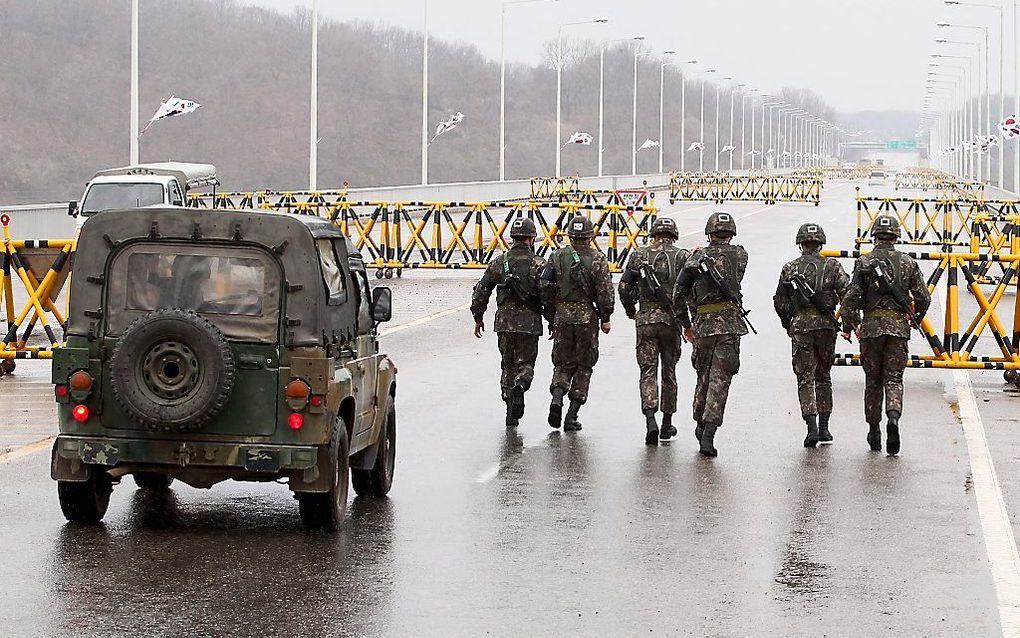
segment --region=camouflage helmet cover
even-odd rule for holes
[[[533,220],[523,217],[514,220],[511,224],[509,234],[510,238],[533,238],[537,236],[537,229]]]
[[[880,215],[875,220],[872,225],[871,231],[873,236],[878,237],[890,237],[896,239],[901,236],[901,230],[900,223],[897,217],[890,215]]]
[[[824,231],[820,225],[813,223],[806,223],[799,228],[796,237],[796,244],[802,244],[809,243],[826,244],[826,237]]]
[[[568,227],[568,237],[572,239],[582,239],[594,237],[594,228],[590,220],[583,216],[579,215],[570,220]]]
[[[658,217],[652,225],[648,233],[650,237],[663,236],[668,236],[675,240],[679,239],[679,233],[676,224],[672,219],[664,217]]]
[[[730,213],[722,212],[715,212],[708,219],[705,230],[705,235],[720,234],[728,234],[734,237],[737,233],[735,221],[733,217]]]

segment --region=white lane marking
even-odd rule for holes
[[[462,305],[437,312],[406,323],[381,331],[380,336],[386,336],[408,329],[422,325],[471,308],[469,303]]]
[[[1020,636],[1020,555],[986,437],[984,428],[968,372],[964,370],[953,370],[953,377],[970,461],[972,480],[988,558],[997,596],[1001,629],[1004,636]]]
[[[4,463],[18,459],[43,449],[49,449],[56,437],[50,436],[35,442],[15,448],[7,452],[0,454],[0,463]]]

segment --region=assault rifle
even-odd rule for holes
[[[717,269],[712,261],[708,259],[699,259],[697,267],[700,274],[708,279],[723,296],[725,300],[734,304],[738,309],[742,319],[751,332],[757,335],[757,331],[748,319],[750,312],[744,308],[741,298],[731,289]]]
[[[803,273],[796,272],[791,275],[790,282],[791,288],[798,294],[811,303],[814,308],[834,322],[838,329],[839,324],[836,318],[834,310],[827,307]],[[848,343],[851,340],[847,338]]]
[[[503,271],[504,281],[502,285],[509,289],[523,304],[533,311],[541,315],[543,314],[543,308],[540,298],[535,294],[527,295],[519,277],[509,269],[509,259],[504,256]]]
[[[677,316],[673,305],[668,293],[664,289],[660,282],[654,269],[651,264],[647,262],[643,262],[640,267],[642,275],[658,302],[669,316],[674,327],[679,333],[683,341],[687,342],[683,334],[683,326]]]
[[[907,295],[894,279],[888,271],[885,263],[880,260],[876,260],[873,264],[870,269],[875,278],[877,288],[880,292],[891,296],[897,306],[907,314],[910,324],[917,330],[921,330],[921,322],[924,316],[919,316],[914,311],[910,300]]]

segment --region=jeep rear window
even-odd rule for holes
[[[149,311],[161,308],[177,308],[193,310],[202,314],[220,314],[258,317],[263,315],[263,295],[265,287],[265,268],[261,260],[255,258],[199,255],[181,255],[137,252],[128,257],[127,309]]]
[[[346,294],[344,276],[339,266],[331,239],[319,239],[315,241],[322,271],[324,284],[326,288],[329,305],[338,305],[346,301]]]

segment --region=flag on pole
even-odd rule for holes
[[[461,123],[465,117],[463,113],[458,111],[447,119],[440,122],[437,127],[435,134],[429,142],[430,145],[433,142],[440,136],[454,129],[457,125]]]
[[[792,155],[790,151],[783,151],[780,155],[780,157],[784,158],[791,157]]]
[[[639,150],[654,148],[656,148],[660,146],[659,142],[655,140],[650,139],[646,139],[644,143],[639,147]]]
[[[736,147],[732,145],[724,145],[720,150],[720,154],[730,153],[734,151]]]
[[[770,149],[765,152],[765,156],[770,158],[773,157],[774,153],[774,149]]]
[[[1004,137],[1007,139],[1013,139],[1020,136],[1020,123],[1016,115],[1010,115],[1003,120],[999,125]]]
[[[705,144],[701,142],[694,142],[688,147],[687,151],[692,151],[703,152],[705,149]]]
[[[574,132],[563,146],[572,145],[570,144],[583,145],[590,145],[593,141],[593,136],[586,132]]]
[[[153,116],[150,121],[139,134],[140,137],[154,122],[167,118],[174,117],[191,113],[197,110],[202,105],[194,101],[182,99],[172,95],[172,96],[162,103]]]
[[[747,155],[752,157],[757,156],[761,154],[761,151],[757,150],[753,150],[749,152],[748,151]]]

